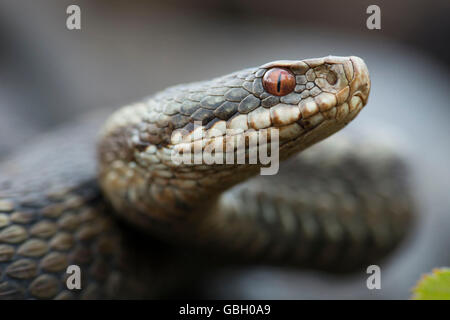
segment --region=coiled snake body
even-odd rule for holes
[[[370,86],[367,68],[359,57],[329,57],[296,61],[277,61],[207,81],[169,88],[139,103],[124,107],[110,116],[100,133],[97,148],[97,166],[95,162],[94,140],[104,115],[102,111],[41,137],[18,152],[0,167],[0,298],[136,298],[159,297],[215,264],[264,263],[298,267],[310,267],[338,271],[351,269],[377,261],[394,247],[404,236],[412,218],[404,166],[393,150],[354,135],[334,137],[297,156],[299,152],[335,133],[355,118],[367,102]],[[226,145],[243,137],[257,137],[273,127],[278,129],[280,159],[285,160],[276,175],[251,178],[259,172],[261,164],[237,163],[178,163],[171,156],[174,150],[192,150],[198,145],[203,152],[208,145]],[[82,273],[82,289],[70,291],[66,285],[68,265],[78,265]],[[248,160],[251,149],[244,143],[244,158]],[[267,146],[275,143],[274,134],[267,137]],[[235,158],[238,149],[232,147],[231,156]],[[235,129],[231,135],[226,129]]]

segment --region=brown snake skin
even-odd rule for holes
[[[0,299],[55,298],[153,298],[168,295],[173,289],[187,284],[213,265],[248,263],[261,263],[324,269],[335,272],[348,270],[376,262],[394,248],[405,235],[412,220],[412,211],[405,166],[393,150],[354,134],[339,134],[297,156],[299,152],[335,133],[355,118],[367,102],[370,86],[367,68],[359,57],[330,57],[297,61],[278,61],[211,80],[169,88],[139,103],[125,107],[112,115],[103,127],[96,152],[95,137],[107,114],[101,111],[38,138],[31,144],[19,150],[0,166]],[[279,155],[282,160],[292,157],[282,163],[278,175],[250,178],[259,172],[261,164],[175,164],[169,153],[181,146],[190,150],[198,140],[193,120],[202,122],[206,142],[224,144],[245,134],[260,134],[267,128],[279,128]],[[293,75],[293,92],[281,95],[269,94],[262,79],[267,70],[281,68]],[[66,267],[75,264],[81,267],[82,273],[82,290],[66,289]],[[241,130],[231,137],[225,132],[228,127]],[[177,129],[186,129],[182,134],[175,134]]]

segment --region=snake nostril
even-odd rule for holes
[[[330,69],[326,77],[327,82],[331,85],[332,85],[336,84],[337,80],[337,76],[335,72],[331,70]]]

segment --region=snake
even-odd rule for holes
[[[360,57],[328,57],[296,60],[278,60],[205,81],[176,85],[111,113],[108,109],[99,109],[37,137],[11,154],[0,166],[0,299],[120,299],[165,297],[178,288],[191,285],[206,273],[224,266],[272,265],[282,267],[321,270],[325,272],[348,272],[375,263],[387,256],[406,236],[413,220],[414,208],[408,188],[408,171],[402,158],[395,149],[348,129],[343,130],[367,104],[371,85],[368,68]],[[68,288],[69,266],[78,266],[81,277],[79,288]],[[265,148],[273,163],[251,158]],[[208,150],[214,161],[206,164],[206,157],[193,161]],[[268,174],[271,165],[279,170]],[[181,161],[176,155],[188,155]]]

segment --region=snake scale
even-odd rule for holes
[[[339,134],[309,149],[314,144],[334,134],[356,117],[368,100],[370,83],[367,67],[360,57],[329,57],[291,61],[276,61],[207,81],[177,85],[115,112],[107,117],[108,111],[99,110],[70,124],[38,137],[9,157],[0,167],[0,299],[61,299],[148,298],[162,297],[173,289],[195,280],[205,271],[221,265],[264,264],[338,271],[352,270],[378,261],[394,248],[406,234],[412,221],[412,208],[405,165],[393,149],[355,134]],[[277,129],[280,169],[277,175],[257,175],[262,165],[245,163],[177,163],[170,156],[175,149],[194,150],[195,145],[203,151],[209,145],[227,145],[244,135],[256,137],[273,128]],[[68,265],[80,265],[83,288],[70,291],[66,286]],[[251,152],[249,143],[244,145],[244,158],[248,159]],[[270,133],[266,145],[275,144],[275,135]],[[235,146],[229,153],[234,158],[238,150]]]

